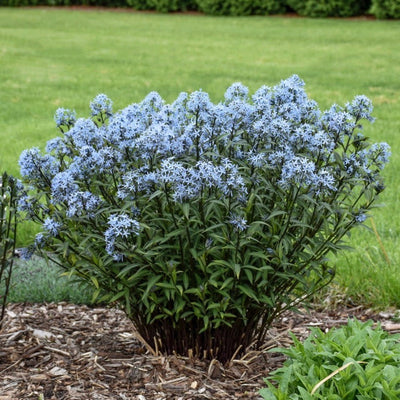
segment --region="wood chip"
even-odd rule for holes
[[[69,372],[65,369],[57,367],[53,367],[49,372],[50,375],[53,376],[58,376],[67,375],[68,373]]]
[[[192,389],[196,389],[198,387],[198,383],[197,381],[193,381],[190,385],[191,390]]]
[[[39,383],[45,381],[49,379],[49,376],[45,374],[34,374],[36,375],[31,375],[30,378],[31,382],[35,383]]]
[[[34,329],[32,333],[33,335],[39,339],[45,339],[50,340],[55,339],[55,335],[53,333],[46,331],[38,329]]]

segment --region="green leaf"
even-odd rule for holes
[[[232,286],[232,284],[234,280],[234,278],[230,277],[225,280],[220,288],[222,290],[228,287],[231,288]]]
[[[278,400],[277,398],[270,389],[266,388],[264,388],[260,390],[259,393],[263,398],[265,400]]]
[[[314,397],[305,389],[304,388],[299,386],[297,389],[299,393],[301,396],[301,400],[315,400],[315,397]]]
[[[109,301],[111,303],[116,301],[125,296],[126,292],[127,291],[123,290],[117,293],[112,297],[111,298]]]
[[[286,211],[282,210],[277,210],[270,213],[265,220],[266,221],[268,221],[278,216],[286,215],[287,213]],[[257,222],[260,223],[262,223],[262,221]]]
[[[246,267],[244,270],[245,274],[247,278],[251,285],[252,283],[253,285],[254,280],[253,278],[253,274],[251,270],[250,269]]]
[[[148,298],[147,297],[150,291],[155,285],[162,277],[161,275],[154,275],[154,276],[150,278],[147,284],[147,286],[145,291],[143,294],[142,299]]]
[[[173,283],[165,282],[157,282],[156,285],[158,287],[166,289],[175,289],[175,285]]]
[[[91,301],[92,303],[96,303],[95,302],[99,296],[101,292],[101,291],[102,290],[98,289],[94,291],[92,296]]]
[[[239,264],[234,264],[234,272],[237,279],[239,279],[241,271],[241,265]]]
[[[254,291],[247,285],[239,285],[241,284],[237,285],[238,289],[240,289],[241,292],[245,294],[249,297],[253,299],[258,303],[259,303],[259,301]]]
[[[189,278],[187,272],[185,271],[182,276],[182,280],[184,289],[187,290],[189,287]]]
[[[90,279],[96,288],[97,289],[99,289],[99,284],[97,278],[95,276],[91,276]]]
[[[187,219],[185,220],[189,220],[189,218],[190,204],[188,203],[183,203],[182,206],[182,212],[184,216]]]

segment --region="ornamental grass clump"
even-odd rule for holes
[[[304,90],[304,83],[295,75],[272,88],[263,86],[250,97],[247,88],[237,82],[227,89],[223,103],[213,104],[206,92],[181,93],[172,104],[167,104],[153,91],[141,102],[114,113],[111,100],[104,95],[97,96],[91,104],[91,118],[77,118],[73,111],[58,109],[55,118],[62,135],[48,141],[44,155],[36,148],[24,151],[20,159],[21,173],[26,183],[26,194],[19,204],[29,218],[42,224],[44,230],[35,237],[35,246],[68,272],[92,283],[100,300],[119,305],[124,310],[148,345],[165,353],[189,354],[226,361],[252,344],[260,346],[271,323],[282,311],[297,304],[328,283],[334,277],[326,256],[342,248],[342,239],[354,227],[363,223],[378,194],[384,189],[380,174],[388,159],[389,149],[385,143],[371,145],[362,132],[361,120],[371,121],[372,104],[365,96],[359,96],[343,107],[335,105],[326,111],[320,111],[315,101],[309,99]]]

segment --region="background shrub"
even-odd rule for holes
[[[364,14],[370,8],[370,0],[287,0],[287,5],[300,15],[311,17],[347,17]]]
[[[13,7],[26,6],[35,6],[41,4],[36,0],[0,0],[0,6],[9,6]]]
[[[129,4],[126,2],[130,0],[0,0],[0,6],[9,6],[13,7],[26,6],[73,6],[77,5],[90,6],[117,7],[127,7]],[[142,3],[141,1],[137,3]]]
[[[214,15],[263,15],[284,13],[286,10],[285,0],[257,0],[253,1],[249,0],[196,0],[197,5],[199,10],[207,14]]]
[[[371,321],[363,323],[353,318],[346,326],[331,329],[328,333],[323,333],[320,329],[312,328],[311,333],[307,340],[302,344],[293,334],[294,345],[288,349],[274,349],[270,351],[280,351],[288,357],[283,367],[273,372],[266,382],[269,388],[261,389],[261,395],[267,400],[310,400],[317,399],[324,400],[328,399],[337,400],[345,399],[350,400],[362,399],[367,400],[392,400],[400,398],[400,335],[391,335],[383,330],[379,325],[373,330]]]
[[[152,8],[160,12],[181,11],[195,10],[195,5],[194,0],[190,1],[186,0],[148,0]]]
[[[155,10],[159,12],[167,12],[182,11],[195,10],[196,8],[195,0],[126,0],[127,5],[137,10]]]
[[[126,0],[128,6],[140,11],[141,10],[151,10],[152,8],[149,0]]]
[[[271,323],[284,310],[295,305],[331,281],[333,274],[328,265],[327,254],[342,249],[342,240],[352,228],[363,223],[378,194],[384,189],[380,174],[389,157],[389,149],[385,143],[371,145],[360,131],[362,119],[371,120],[372,104],[365,96],[358,96],[344,107],[334,106],[323,112],[305,93],[304,84],[296,75],[271,88],[263,86],[250,98],[247,88],[237,82],[227,89],[223,103],[213,104],[205,92],[181,93],[175,102],[167,104],[153,91],[140,104],[133,104],[114,115],[111,100],[104,95],[97,96],[91,104],[92,117],[76,119],[75,112],[63,109],[57,110],[55,120],[63,135],[48,142],[44,156],[37,147],[24,151],[20,158],[21,174],[28,185],[19,205],[29,218],[42,224],[43,232],[36,236],[35,245],[69,273],[85,279],[105,295],[100,300],[112,303],[117,301],[149,344],[156,342],[162,352],[184,354],[191,349],[196,356],[228,361],[237,350],[239,355],[250,343],[260,346]]]
[[[378,18],[400,18],[400,0],[281,0],[165,0],[0,0],[0,6],[34,6],[38,5],[59,6],[67,6],[78,5],[112,7],[131,7],[137,10],[154,10],[159,12],[194,11],[200,11],[210,15],[230,15],[234,16],[282,14],[290,10],[302,16],[313,17],[347,17],[361,15],[370,12]]]
[[[228,1],[222,0],[196,0],[196,2],[198,6],[199,11],[212,15],[229,15],[230,13],[230,6],[231,4],[229,0]]]
[[[381,19],[389,18],[393,18],[400,19],[400,0],[372,0],[371,13],[377,17]]]

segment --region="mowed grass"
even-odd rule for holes
[[[260,17],[222,18],[197,15],[164,15],[143,13],[100,11],[77,11],[53,9],[0,9],[0,167],[18,175],[18,158],[23,149],[34,146],[43,148],[47,140],[57,135],[52,116],[58,107],[74,108],[81,117],[89,114],[89,102],[99,93],[105,93],[113,100],[115,111],[139,100],[155,89],[170,103],[182,91],[205,90],[215,102],[221,100],[225,90],[232,82],[240,81],[254,91],[263,84],[273,85],[295,73],[305,81],[307,93],[325,109],[334,103],[343,104],[358,94],[364,94],[371,98],[375,106],[376,123],[365,126],[365,133],[375,141],[386,141],[391,145],[393,156],[385,174],[387,189],[381,198],[382,207],[373,212],[377,233],[365,230],[353,234],[349,241],[356,251],[338,256],[335,260],[338,272],[336,280],[341,289],[358,302],[382,307],[393,306],[400,307],[400,248],[399,244],[400,223],[397,214],[399,209],[400,81],[400,21],[386,21]],[[34,227],[26,225],[21,228],[20,240],[22,244],[30,240]],[[371,228],[371,220],[365,224]]]

